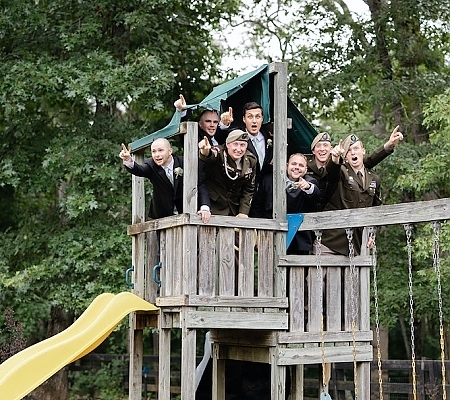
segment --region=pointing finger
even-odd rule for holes
[[[398,132],[396,131],[398,131],[400,126],[398,125],[394,128],[393,133],[394,134]]]
[[[127,151],[128,151],[125,145],[122,143],[121,146],[122,146],[122,150],[126,152]]]
[[[183,105],[187,103],[186,102],[183,95],[181,93],[179,96],[181,101]]]

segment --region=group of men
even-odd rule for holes
[[[220,116],[216,110],[205,110],[201,113],[198,124],[199,138],[199,170],[198,189],[199,213],[204,223],[208,222],[211,214],[246,217],[272,218],[273,206],[273,175],[272,167],[274,138],[271,132],[262,128],[263,118],[263,109],[257,102],[250,102],[243,105],[243,129],[230,128],[233,118],[232,107]],[[397,126],[386,143],[367,157],[363,144],[356,135],[352,134],[333,148],[330,135],[325,132],[319,133],[311,143],[312,155],[307,157],[300,153],[291,154],[286,165],[286,179],[287,213],[295,213],[367,207],[381,204],[380,189],[380,178],[371,169],[389,155],[404,137]],[[150,204],[149,217],[160,218],[182,212],[183,180],[183,158],[174,154],[168,139],[156,139],[151,146],[152,157],[141,164],[134,161],[129,151],[123,144],[119,156],[129,173],[149,178],[153,186],[153,197]],[[345,232],[335,230],[322,232],[321,252],[348,255],[348,244]],[[309,254],[313,249],[313,232],[298,232],[288,249],[288,254]],[[187,104],[181,94],[174,104],[178,112],[184,112]],[[357,231],[354,235],[354,247],[357,255],[361,247],[361,234]]]

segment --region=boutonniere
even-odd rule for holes
[[[174,172],[177,179],[179,176],[183,176],[183,169],[180,167],[176,167],[174,170]]]
[[[267,148],[271,147],[273,143],[272,144],[272,139],[268,139],[267,142],[266,148],[267,146]]]

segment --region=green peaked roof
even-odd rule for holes
[[[217,110],[221,113],[232,106],[234,120],[237,125],[242,125],[242,109],[244,104],[250,101],[254,101],[258,103],[263,107],[264,119],[263,123],[269,123],[272,119],[273,110],[271,106],[271,101],[274,92],[273,81],[269,74],[269,64],[264,64],[255,70],[228,81],[214,88],[212,92],[198,104],[187,105],[191,109],[201,108]],[[310,153],[310,144],[317,133],[311,125],[292,102],[288,97],[287,99],[287,115],[292,121],[292,128],[288,130],[288,153],[291,154],[295,152]],[[159,138],[168,138],[178,133],[181,120],[183,113],[176,111],[171,120],[167,126],[155,132],[135,141],[131,145],[133,151],[146,147],[155,140]]]

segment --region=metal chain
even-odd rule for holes
[[[350,283],[351,291],[351,306],[352,314],[351,327],[352,331],[353,351],[354,377],[354,382],[355,400],[358,400],[358,374],[357,370],[356,349],[356,319],[357,315],[356,306],[356,292],[355,288],[356,284],[356,269],[354,259],[353,231],[354,230],[350,228],[346,228],[346,233],[349,246],[349,259],[350,267],[351,285]]]
[[[315,243],[316,249],[316,275],[319,285],[319,291],[321,318],[320,324],[321,334],[321,350],[322,372],[322,390],[325,391],[326,384],[325,379],[325,358],[324,327],[323,304],[323,272],[321,262],[321,244],[322,232],[317,230],[315,233],[316,239]]]
[[[372,240],[372,251],[371,255],[373,274],[374,306],[375,304],[375,328],[376,332],[377,354],[378,377],[379,389],[379,399],[383,400],[383,386],[382,373],[381,350],[380,340],[379,317],[378,288],[377,277],[377,262],[376,258],[377,254],[376,250],[376,230],[373,226],[368,228],[369,236]]]
[[[411,355],[412,375],[413,399],[416,400],[417,396],[416,383],[416,375],[415,352],[414,324],[414,317],[412,281],[412,243],[411,245],[412,226],[409,224],[403,224],[406,234],[407,241],[408,263],[408,282],[409,286],[410,308],[410,321],[411,343]]]
[[[445,383],[446,381],[445,358],[444,334],[443,321],[442,291],[441,284],[440,261],[440,243],[439,239],[440,227],[440,223],[436,221],[432,223],[434,235],[433,238],[433,265],[437,278],[438,299],[439,313],[439,326],[440,338],[441,360],[442,384],[443,396],[443,400],[446,400],[446,387]]]

